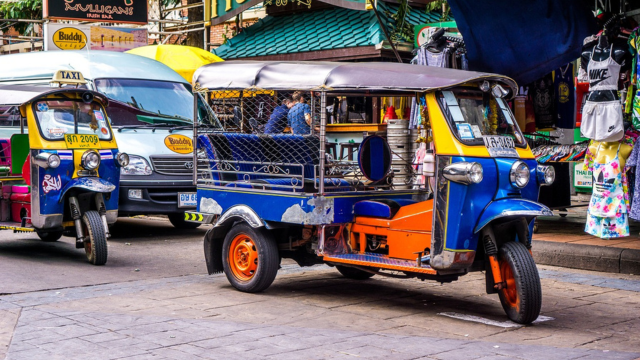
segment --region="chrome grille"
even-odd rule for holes
[[[193,160],[192,156],[150,156],[153,168],[158,174],[169,175],[180,175],[184,176],[193,174]]]

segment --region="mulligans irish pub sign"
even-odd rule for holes
[[[144,24],[148,23],[147,16],[147,0],[43,0],[43,18],[54,19],[62,19],[87,21],[125,23]]]

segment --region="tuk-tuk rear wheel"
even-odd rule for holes
[[[360,280],[365,280],[370,278],[374,276],[375,274],[371,272],[364,271],[356,268],[345,266],[336,265],[336,269],[345,277],[349,279]],[[371,270],[377,270],[376,268]]]
[[[60,239],[63,234],[63,231],[48,231],[46,232],[37,232],[37,234],[42,241],[47,242],[54,242]]]
[[[507,242],[500,249],[500,270],[502,279],[506,286],[498,292],[503,308],[510,319],[517,323],[524,324],[528,324],[536,320],[540,313],[542,298],[541,286],[538,272],[534,261],[530,253],[523,244],[516,242]]]
[[[84,238],[84,246],[86,255],[89,262],[94,265],[104,265],[107,261],[107,256],[108,252],[107,247],[107,240],[105,230],[99,212],[91,210],[84,213],[82,217],[83,232]]]
[[[280,259],[276,243],[271,234],[265,228],[254,228],[242,222],[232,227],[225,237],[222,254],[224,272],[231,285],[240,291],[253,293],[262,291],[269,287],[276,277]]]

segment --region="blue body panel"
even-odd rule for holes
[[[73,154],[73,150],[32,150],[32,156],[42,152],[57,153],[61,160],[60,166],[54,169],[50,168],[47,169],[39,168],[39,183],[31,185],[39,187],[39,202],[40,206],[39,210],[42,215],[60,214],[64,213],[64,196],[67,191],[72,188],[81,188],[90,191],[101,192],[111,194],[104,197],[105,205],[107,210],[118,210],[118,202],[120,169],[116,164],[115,154],[118,152],[115,148],[108,150],[100,150],[101,162],[98,173],[100,177],[85,177],[72,179],[74,169]],[[45,183],[45,176],[47,180]]]
[[[551,212],[549,208],[536,202],[530,200],[513,198],[502,199],[491,202],[483,212],[479,220],[474,232],[478,232],[488,223],[495,219],[505,216],[505,212],[517,212],[520,216],[531,217],[541,215],[551,215]]]
[[[234,205],[245,205],[251,208],[262,220],[269,221],[283,222],[295,224],[309,224],[316,225],[338,223],[348,223],[354,221],[354,204],[363,200],[378,199],[411,200],[413,193],[391,193],[387,194],[375,193],[356,194],[348,193],[337,195],[330,194],[323,197],[308,195],[297,195],[282,193],[276,194],[242,189],[232,190],[233,188],[220,189],[198,188],[197,192],[199,212],[208,212],[201,208],[202,201],[215,201],[221,214]]]
[[[535,160],[524,160],[531,169],[531,180],[525,188],[519,189],[511,185],[509,178],[509,174],[512,164],[519,159],[505,158],[491,158],[453,157],[451,162],[477,162],[482,165],[484,172],[484,179],[478,184],[467,185],[450,182],[446,236],[444,249],[456,251],[463,250],[477,250],[479,235],[476,231],[480,222],[494,219],[486,209],[490,208],[500,212],[496,215],[500,215],[504,210],[518,211],[531,209],[529,203],[537,201],[539,187],[537,183],[536,168],[537,164]],[[495,206],[491,206],[496,200],[500,200]],[[547,208],[543,206],[538,204],[539,207]]]

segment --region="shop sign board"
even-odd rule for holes
[[[306,6],[311,7],[312,1],[319,1],[340,7],[356,10],[369,10],[371,7],[371,0],[205,0],[205,17],[210,19],[210,25],[216,25],[225,22],[238,14],[256,5],[262,3],[266,6],[285,6],[290,2],[295,3],[300,6]]]
[[[587,190],[592,191],[592,177],[593,179],[592,171],[583,170],[583,162],[575,162],[574,165],[574,188],[577,190]]]
[[[51,23],[45,24],[45,36],[47,40],[45,46],[45,51],[68,50],[80,50],[84,49],[93,50],[101,50],[123,52],[139,47],[148,45],[148,38],[147,29],[141,28],[130,28],[108,27]]]
[[[448,28],[450,32],[452,28],[453,29],[457,29],[457,25],[455,21],[447,21],[443,22],[440,22],[425,24],[414,25],[414,44],[417,48],[428,42],[435,28]]]
[[[86,21],[123,23],[144,24],[148,24],[148,4],[146,0],[43,0],[43,19],[60,19]]]

